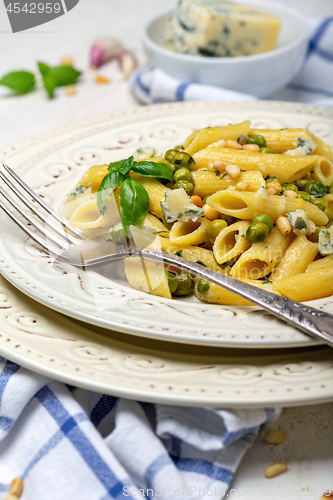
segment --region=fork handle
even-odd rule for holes
[[[333,315],[281,296],[264,290],[226,275],[218,273],[199,264],[188,261],[180,257],[171,255],[161,252],[142,250],[141,257],[163,262],[172,265],[177,265],[181,268],[224,288],[260,306],[264,309],[270,312],[282,320],[314,338],[323,342],[333,348]]]

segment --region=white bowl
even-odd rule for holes
[[[250,94],[260,98],[267,97],[283,87],[292,79],[301,68],[307,48],[308,30],[303,17],[296,11],[288,6],[263,0],[240,0],[240,3],[250,5],[263,11],[277,16],[282,20],[282,24],[276,49],[260,54],[238,57],[204,57],[182,54],[166,49],[162,46],[166,23],[171,10],[170,8],[159,13],[149,20],[144,29],[143,40],[149,62],[153,66],[161,69],[171,76],[185,82],[193,82],[222,87]]]

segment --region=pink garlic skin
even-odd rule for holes
[[[103,37],[96,41],[92,46],[90,54],[90,65],[95,68],[97,68],[116,57],[123,51],[123,47],[117,41],[112,38],[108,37]]]

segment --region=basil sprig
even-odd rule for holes
[[[97,195],[97,206],[101,212],[104,206],[105,201],[108,197],[117,187],[121,186],[120,193],[120,214],[125,233],[127,237],[132,237],[129,228],[132,225],[139,227],[147,214],[149,209],[149,195],[143,186],[137,181],[130,177],[130,171],[148,177],[163,178],[172,182],[173,176],[171,169],[165,163],[156,163],[149,161],[136,162],[132,156],[127,159],[112,163],[108,166],[109,171],[103,179],[99,188]]]

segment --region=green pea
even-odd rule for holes
[[[306,192],[307,192],[311,195],[316,197],[319,196],[326,194],[327,190],[326,186],[322,183],[320,181],[316,181],[315,180],[308,182],[305,187]]]
[[[333,193],[333,183],[328,189],[328,193],[331,194]]]
[[[285,186],[281,186],[283,187],[283,191],[290,190],[291,190],[297,193],[299,192],[299,190],[296,184],[290,183],[288,184],[283,185]]]
[[[176,183],[174,187],[176,189],[183,188],[189,196],[192,196],[194,191],[194,187],[193,184],[187,181],[185,181],[181,180]]]
[[[210,195],[209,195],[205,197],[204,197],[202,201],[202,206],[206,204],[207,203],[207,199],[208,199]]]
[[[283,182],[277,177],[272,176],[267,179],[266,180],[266,186],[269,186],[270,183],[274,181],[279,183],[281,186],[282,188]]]
[[[304,191],[307,183],[309,182],[309,179],[301,179],[295,182],[295,183],[299,189],[300,190]]]
[[[168,150],[165,154],[165,159],[168,161],[177,168],[185,167],[186,168],[190,170],[192,170],[194,166],[195,163],[192,157],[187,153],[183,151],[172,149],[173,150]]]
[[[177,170],[176,170],[173,177],[174,182],[176,183],[179,181],[186,181],[191,182],[192,178],[192,175],[189,169],[185,168],[181,168]]]
[[[262,148],[266,147],[266,141],[264,137],[262,135],[250,134],[247,138],[246,143],[249,144],[255,144]]]
[[[124,280],[126,279],[126,277],[124,265],[124,260],[116,262],[113,266],[113,273],[112,273],[115,279]]]
[[[197,287],[197,291],[198,289],[199,294],[204,295],[206,294],[210,287],[210,285],[209,281],[204,279],[200,279],[198,282]]]
[[[168,273],[168,283],[171,295],[172,294],[176,292],[178,285],[177,275],[173,273],[169,272]]]
[[[264,223],[267,226],[269,233],[272,231],[273,227],[273,221],[271,217],[267,214],[259,214],[255,216],[252,221],[252,224],[254,224],[258,222]]]
[[[251,244],[264,241],[267,236],[268,236],[269,232],[267,225],[262,222],[256,222],[251,224],[246,233],[246,237],[247,239]]]
[[[301,198],[306,201],[309,202],[311,202],[312,201],[311,196],[310,194],[304,191],[299,191],[298,194],[299,198]]]
[[[207,234],[211,242],[214,243],[219,233],[228,226],[227,222],[225,220],[221,219],[217,219],[210,222],[207,228]]]
[[[268,154],[276,154],[275,151],[274,151],[271,149],[266,147],[262,147],[260,150],[261,153]]]
[[[125,233],[124,228],[121,222],[115,224],[110,231],[110,235],[113,241],[117,243],[125,243],[126,241],[126,237]]]
[[[220,219],[226,221],[226,222],[228,226],[236,222],[237,222],[237,220],[236,218],[225,214],[221,214],[221,215]]]
[[[328,200],[324,198],[313,198],[312,203],[320,209],[320,210],[325,211],[325,210],[329,203],[329,200]]]
[[[194,282],[192,278],[189,273],[188,273],[184,271],[177,273],[177,288],[174,293],[175,295],[180,296],[184,296],[190,294],[193,290],[194,286]]]
[[[174,158],[178,151],[175,149],[169,149],[171,150],[167,150],[164,156],[165,159],[172,164],[173,164]]]

